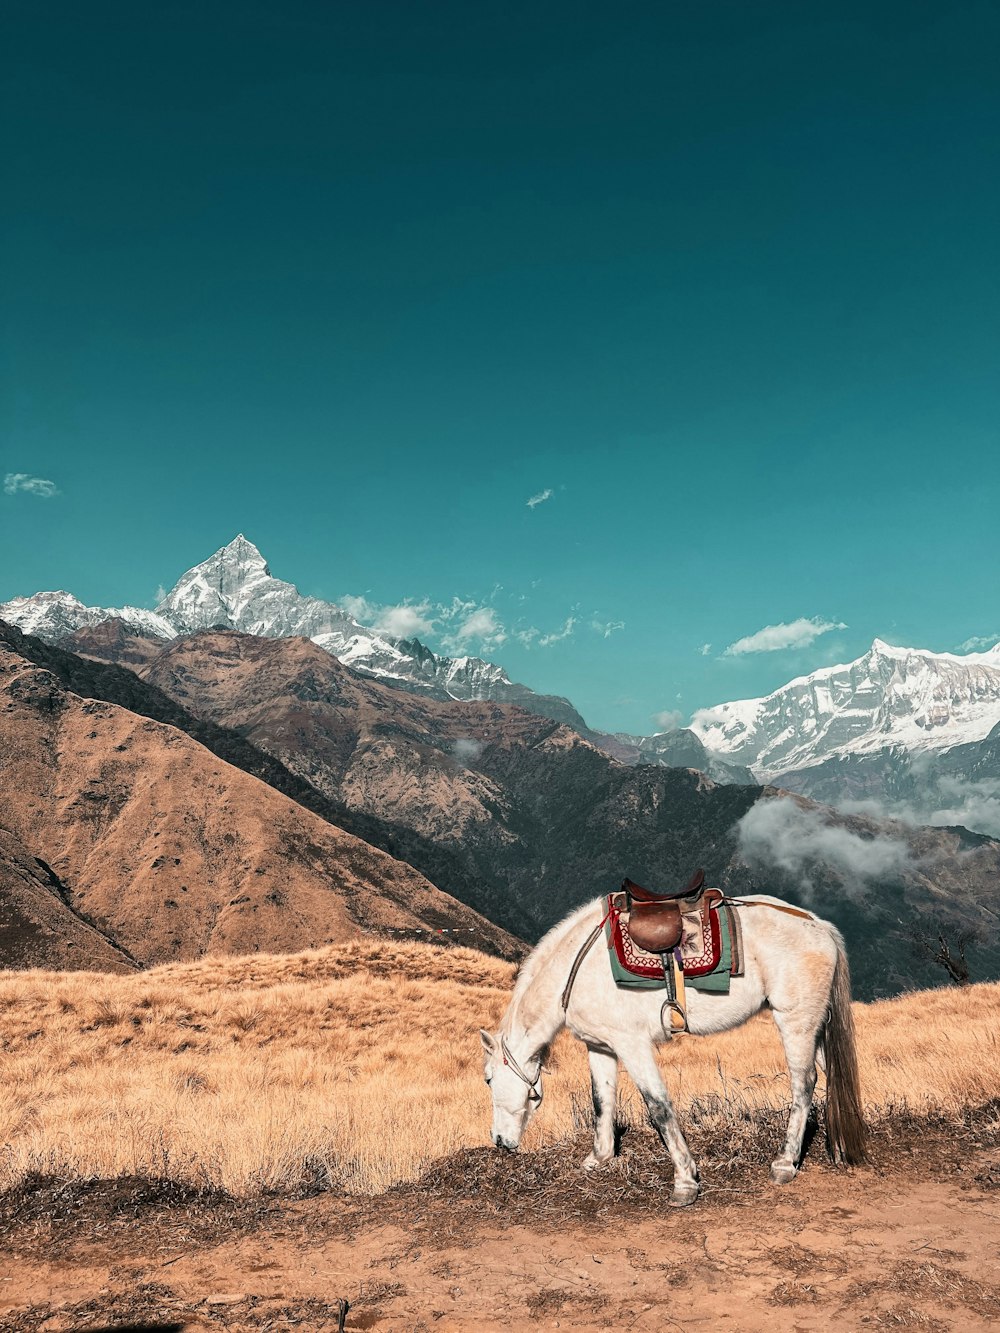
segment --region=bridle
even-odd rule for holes
[[[534,1080],[530,1079],[517,1063],[508,1046],[505,1037],[501,1034],[500,1045],[504,1065],[512,1070],[519,1079],[527,1085],[529,1102],[541,1103],[542,1095],[539,1087],[542,1070],[540,1066],[538,1074]]]

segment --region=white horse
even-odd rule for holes
[[[613,978],[600,925],[606,906],[605,898],[585,904],[548,932],[522,966],[507,1010],[496,1034],[480,1030],[485,1056],[485,1076],[493,1101],[492,1143],[515,1151],[527,1124],[542,1099],[542,1065],[551,1041],[566,1025],[588,1048],[595,1121],[594,1148],[583,1164],[588,1170],[609,1161],[615,1153],[614,1121],[619,1060],[623,1064],[644,1098],[650,1120],[675,1165],[671,1205],[693,1204],[699,1192],[697,1168],[681,1130],[655,1058],[654,1047],[669,1036],[669,1010],[663,1020],[664,991],[619,989]],[[792,1102],[784,1148],[771,1165],[771,1180],[784,1184],[796,1176],[820,1061],[827,1078],[826,1117],[828,1145],[834,1160],[853,1165],[865,1161],[866,1130],[862,1116],[848,965],[843,940],[834,925],[772,897],[737,899],[742,931],[744,975],[732,978],[728,994],[686,989],[688,1031],[704,1036],[735,1028],[769,1006],[782,1039],[791,1082]]]

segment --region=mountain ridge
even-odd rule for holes
[[[126,966],[225,952],[304,948],[373,931],[457,928],[476,931],[479,945],[516,954],[517,942],[457,900],[441,892],[414,868],[317,816],[245,771],[230,765],[173,726],[67,689],[57,676],[5,643],[0,644],[0,752],[3,756],[6,793],[0,849],[0,944],[7,965]],[[103,937],[106,949],[86,932],[92,927]],[[76,961],[67,956],[67,947],[77,947]]]
[[[300,594],[293,584],[275,578],[260,550],[242,534],[185,573],[155,609],[86,607],[69,593],[40,593],[0,605],[0,613],[30,633],[96,657],[135,666],[152,660],[168,640],[217,627],[276,638],[303,635],[363,676],[433,699],[507,702],[566,725],[623,763],[697,767],[723,783],[773,782],[832,801],[857,798],[891,800],[895,783],[918,787],[921,762],[941,771],[945,785],[974,776],[938,761],[948,751],[980,744],[1000,721],[1000,647],[967,655],[894,647],[878,637],[860,658],[797,677],[764,697],[731,701],[697,711],[688,727],[647,736],[611,735],[592,730],[567,699],[539,694],[511,680],[503,668],[476,657],[441,657],[416,638],[394,638],[366,627],[339,606]],[[997,783],[997,807],[970,804],[970,819],[986,808],[985,831],[1000,831],[1000,763],[984,752],[965,755],[979,783]]]
[[[87,607],[68,592],[41,592],[0,604],[0,619],[54,644],[81,630],[94,628],[109,620],[118,620],[130,631],[165,639],[218,626],[271,638],[303,635],[357,671],[439,699],[490,700],[513,703],[586,732],[588,726],[566,698],[539,694],[512,680],[501,667],[474,656],[451,658],[437,654],[416,638],[399,638],[367,628],[337,605],[300,594],[293,584],[275,578],[260,550],[241,533],[209,557],[185,572],[152,612],[135,607],[113,608]]]
[[[771,780],[844,755],[874,753],[891,745],[902,745],[912,753],[939,750],[983,739],[1000,720],[1000,645],[984,653],[960,655],[894,647],[876,638],[868,652],[851,662],[823,668],[790,681],[768,696],[733,701],[695,712],[690,726],[711,754],[749,766],[759,780]]]

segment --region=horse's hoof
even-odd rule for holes
[[[589,1171],[596,1169],[606,1164],[613,1159],[611,1156],[598,1156],[591,1152],[582,1164],[584,1170]]]
[[[669,1199],[669,1206],[676,1208],[686,1207],[694,1203],[699,1195],[699,1184],[695,1182],[683,1186],[674,1188]]]
[[[791,1165],[776,1163],[772,1163],[770,1170],[770,1177],[771,1181],[777,1184],[786,1184],[793,1180],[797,1173],[797,1168]]]

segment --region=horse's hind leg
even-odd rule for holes
[[[694,1203],[699,1192],[697,1167],[680,1128],[668,1093],[659,1071],[651,1043],[638,1043],[633,1047],[619,1048],[619,1056],[643,1097],[652,1124],[670,1155],[674,1166],[674,1182],[670,1200],[671,1206],[679,1207]]]
[[[777,1183],[787,1183],[794,1177],[798,1169],[804,1136],[817,1079],[816,1066],[819,1033],[814,1015],[800,1012],[782,1012],[775,1009],[773,1016],[783,1042],[791,1083],[792,1103],[784,1148],[780,1156],[771,1163],[771,1179]]]
[[[595,1120],[594,1143],[593,1152],[583,1161],[584,1168],[589,1169],[596,1167],[612,1159],[614,1155],[614,1120],[616,1105],[618,1066],[617,1057],[610,1052],[588,1046],[592,1095]]]

